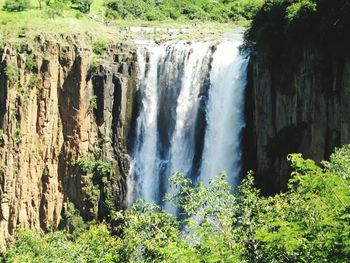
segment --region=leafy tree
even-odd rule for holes
[[[271,209],[269,213],[262,216],[265,225],[255,232],[257,240],[261,241],[263,247],[262,252],[266,261],[276,260],[284,262],[308,262],[312,261],[333,262],[348,262],[350,258],[350,229],[349,220],[350,192],[349,181],[336,174],[332,173],[329,168],[320,168],[312,160],[304,160],[300,154],[289,155],[292,165],[295,170],[290,181],[290,189],[288,193],[269,198]],[[344,159],[343,154],[338,152],[333,156],[333,160]],[[342,162],[346,166],[339,169],[342,170],[348,166],[350,162]]]
[[[180,19],[193,20],[205,20],[224,21],[244,19],[251,19],[253,15],[257,12],[259,7],[263,4],[264,0],[240,0],[230,1],[194,0],[164,0],[160,1],[148,0],[137,0],[133,1],[123,0],[108,0],[104,3],[107,9],[106,15],[110,18],[115,19],[119,18],[128,19],[158,20],[171,19],[176,20]]]
[[[62,16],[64,11],[65,10],[69,7],[70,3],[70,0],[46,0],[46,12],[49,16],[49,17],[53,18],[57,16]]]
[[[29,8],[30,4],[29,0],[6,0],[3,7],[3,10],[10,12],[20,12],[25,10]]]
[[[328,162],[323,162],[322,168],[311,160],[305,159],[299,154],[293,154],[288,157],[293,169],[288,191],[271,197],[261,197],[259,191],[254,188],[254,181],[251,173],[244,179],[239,187],[233,192],[223,173],[212,180],[207,186],[202,184],[194,186],[192,181],[177,173],[171,178],[173,186],[179,188],[178,194],[166,197],[168,201],[177,202],[179,209],[180,217],[176,218],[155,205],[139,201],[134,204],[130,210],[120,211],[111,211],[111,223],[108,228],[105,224],[84,224],[77,210],[71,208],[67,215],[68,222],[72,227],[73,235],[64,231],[49,233],[45,235],[31,231],[21,231],[14,246],[2,254],[3,262],[189,262],[337,262],[350,262],[350,146],[345,146],[334,153]],[[80,168],[88,172],[93,172],[99,164],[85,159],[80,162]]]
[[[349,29],[350,27],[350,6],[348,0],[338,0],[334,1],[324,0],[266,0],[266,2],[253,18],[252,24],[246,36],[246,40],[251,43],[255,43],[255,48],[264,50],[270,53],[281,54],[285,53],[295,55],[290,51],[297,50],[301,50],[302,48],[316,43],[324,48],[329,48],[333,52],[346,50],[350,43]]]
[[[90,9],[92,2],[92,0],[71,0],[72,6],[70,6],[74,9],[76,9],[83,13],[87,13],[91,10]]]

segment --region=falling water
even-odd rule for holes
[[[208,185],[209,179],[223,171],[227,173],[229,182],[233,185],[237,184],[241,166],[240,164],[241,158],[241,132],[245,125],[243,107],[244,109],[244,88],[246,85],[246,77],[248,59],[240,55],[239,48],[242,42],[236,41],[225,41],[219,45],[213,56],[212,68],[210,80],[211,84],[209,92],[209,97],[207,109],[207,125],[202,162],[200,173],[200,180]]]
[[[240,169],[241,149],[240,135],[244,124],[243,112],[247,59],[239,53],[240,40],[224,41],[215,47],[210,42],[169,42],[159,45],[148,42],[138,42],[138,49],[139,79],[138,92],[140,100],[139,114],[136,123],[136,138],[132,158],[130,175],[128,181],[128,204],[140,198],[163,205],[168,212],[176,213],[176,207],[168,204],[163,204],[162,199],[166,193],[175,193],[175,189],[170,186],[167,178],[173,173],[178,171],[189,177],[206,182],[220,172],[225,170],[229,175],[230,182],[234,184],[238,178]]]

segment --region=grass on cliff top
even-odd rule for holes
[[[80,35],[80,42],[84,40],[91,41],[102,38],[114,42],[122,42],[130,40],[132,38],[142,38],[158,40],[167,40],[180,39],[184,40],[197,39],[202,39],[203,37],[216,38],[220,37],[226,32],[237,26],[237,23],[202,22],[203,21],[154,21],[132,20],[117,20],[108,26],[102,22],[104,14],[103,0],[94,0],[91,9],[91,14],[88,16],[74,10],[65,10],[63,16],[57,16],[51,19],[45,9],[39,10],[38,1],[31,0],[31,8],[25,11],[16,13],[11,13],[1,10],[5,0],[0,0],[0,46],[5,42],[16,45],[33,42],[36,36],[43,35],[47,39],[58,41],[65,41],[63,36],[70,35]],[[163,28],[188,28],[188,32],[174,36],[170,36],[164,33],[147,34],[137,33],[132,33],[127,29],[131,26]]]
[[[2,7],[5,0],[0,0],[0,42],[8,42],[14,44],[24,42],[32,42],[37,35],[44,35],[46,39],[52,37],[52,39],[59,40],[59,35],[85,35],[92,39],[105,38],[105,39],[116,40],[121,39],[117,28],[113,27],[107,27],[101,23],[95,21],[75,10],[65,10],[63,16],[57,16],[51,19],[45,9],[40,10],[35,1],[32,1],[31,9],[21,12],[16,12],[10,13],[2,10]]]

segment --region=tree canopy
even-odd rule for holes
[[[179,194],[166,198],[180,205],[181,217],[177,218],[165,212],[158,206],[139,201],[128,211],[111,211],[112,220],[108,225],[91,222],[83,222],[76,210],[72,207],[66,215],[69,229],[43,234],[27,230],[21,231],[13,247],[2,254],[3,262],[188,262],[346,262],[350,261],[350,146],[345,146],[334,153],[328,162],[323,162],[321,167],[311,160],[302,158],[301,154],[293,154],[288,157],[293,169],[288,192],[269,197],[262,197],[254,185],[253,177],[251,173],[244,179],[239,187],[233,193],[224,173],[211,180],[209,187],[202,184],[193,187],[192,182],[179,173],[170,178],[174,186],[179,188]]]

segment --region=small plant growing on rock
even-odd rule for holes
[[[36,75],[32,75],[29,80],[28,85],[30,88],[33,88],[37,86],[39,82],[39,80],[37,76]]]
[[[113,178],[116,173],[113,163],[107,162],[100,160],[95,159],[93,156],[85,156],[78,159],[74,164],[81,172],[85,174],[84,186],[83,188],[85,196],[85,202],[87,202],[88,206],[94,210],[93,214],[97,215],[99,210],[103,207],[111,209],[113,205],[113,200],[112,195],[110,192],[111,182]]]
[[[18,82],[19,76],[19,70],[15,64],[10,64],[6,66],[5,73],[7,77],[11,84],[14,84]]]
[[[95,95],[94,94],[90,100],[90,108],[93,110],[97,110],[97,96]]]
[[[109,44],[107,40],[103,39],[100,39],[96,41],[92,44],[92,49],[94,54],[100,57],[103,57],[105,54],[107,50]]]
[[[18,128],[16,128],[14,136],[14,141],[16,145],[19,145],[20,144],[22,140],[21,137],[21,130]]]
[[[93,157],[87,156],[78,159],[74,164],[83,172],[87,174],[92,174],[93,176],[94,181],[98,181],[104,177],[108,178],[106,179],[111,179],[115,174],[115,170],[112,164],[111,163],[100,160],[95,160]]]
[[[3,147],[5,143],[4,140],[3,135],[3,131],[4,130],[0,129],[0,147]]]
[[[91,77],[95,75],[96,74],[97,74],[99,66],[100,66],[100,60],[95,57],[94,59],[93,57],[93,59],[89,65],[88,70],[88,76]]]
[[[25,62],[25,67],[27,71],[32,72],[36,72],[37,70],[37,66],[36,62],[33,57],[28,57]]]

